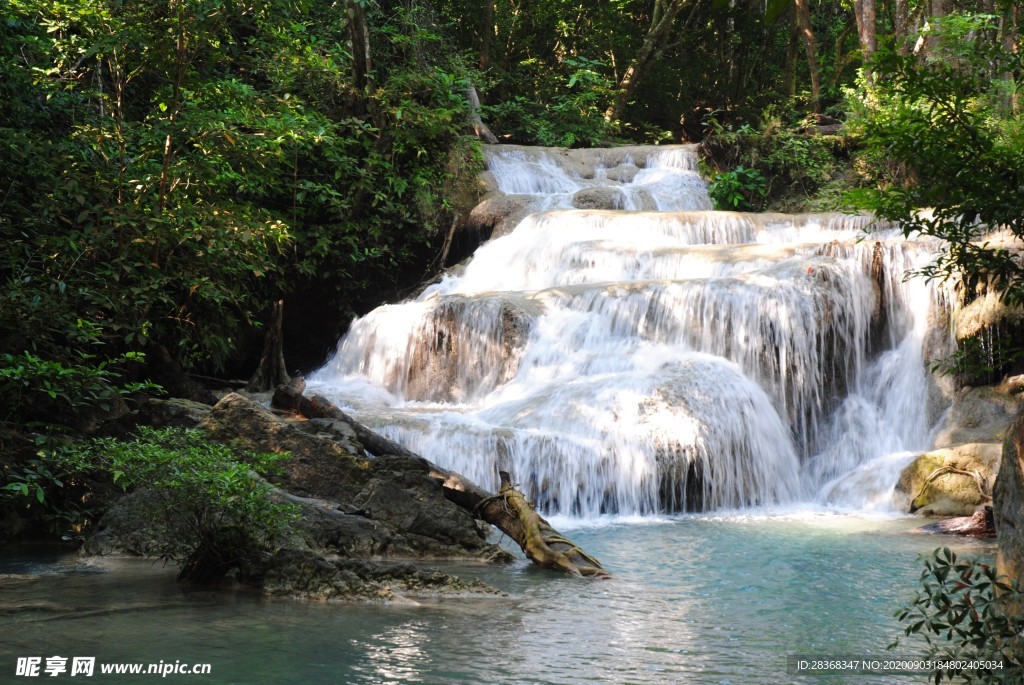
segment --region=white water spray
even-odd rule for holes
[[[590,517],[603,513],[638,514],[793,503],[814,498],[846,507],[884,507],[903,453],[928,447],[927,378],[921,351],[934,298],[926,285],[903,276],[932,255],[932,246],[903,240],[896,231],[879,227],[864,241],[869,219],[836,215],[760,215],[712,212],[690,146],[598,152],[591,166],[522,148],[492,153],[489,168],[502,192],[537,195],[536,207],[547,209],[529,216],[511,233],[483,245],[460,275],[447,277],[413,301],[381,307],[353,324],[333,359],[310,379],[318,391],[353,410],[358,419],[439,464],[495,489],[498,469],[509,471],[536,505],[548,514]],[[624,211],[569,209],[584,189],[613,189]]]

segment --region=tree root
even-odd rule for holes
[[[969,477],[973,479],[980,493],[985,500],[991,501],[992,497],[991,493],[986,490],[984,479],[978,471],[969,471],[948,465],[944,465],[933,470],[924,481],[918,491],[910,501],[910,513],[913,513],[922,507],[915,504],[924,494],[930,485],[941,476],[949,474],[961,475]]]

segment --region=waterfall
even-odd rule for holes
[[[862,217],[824,214],[784,215],[708,211],[711,205],[691,145],[569,152],[497,147],[489,150],[489,170],[502,193],[532,196],[532,212],[510,233],[481,246],[468,264],[408,302],[383,306],[354,322],[329,363],[310,378],[311,386],[354,413],[364,423],[426,457],[494,490],[499,469],[508,471],[539,509],[549,514],[589,517],[603,513],[644,514],[817,501],[858,508],[883,506],[909,451],[928,448],[928,379],[922,349],[938,299],[927,283],[906,275],[935,256],[935,243],[905,240],[898,231]]]

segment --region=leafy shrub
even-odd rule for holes
[[[713,119],[708,122],[709,134],[703,144],[706,163],[716,169],[712,183],[724,173],[742,172],[738,178],[726,176],[722,182],[726,185],[720,193],[731,200],[738,199],[735,194],[726,190],[730,186],[750,184],[749,190],[762,186],[763,191],[742,193],[750,209],[759,211],[774,203],[790,201],[795,198],[804,203],[823,186],[835,177],[840,166],[837,159],[843,144],[840,136],[812,135],[802,132],[804,122],[791,126],[785,125],[773,110],[767,110],[758,128],[745,124],[734,129]],[[737,205],[728,200],[720,208],[737,209]],[[761,180],[756,180],[751,176],[750,171],[756,171]]]
[[[0,423],[29,421],[53,426],[79,417],[86,411],[93,408],[108,412],[113,402],[128,394],[144,391],[160,391],[159,386],[149,382],[121,382],[122,374],[119,365],[142,362],[143,355],[139,353],[127,353],[115,359],[100,360],[91,355],[80,353],[78,363],[69,365],[25,352],[21,354],[3,353],[0,357]]]
[[[613,91],[613,84],[601,74],[602,63],[580,56],[563,60],[561,66],[569,69],[568,73],[550,71],[540,65],[539,60],[529,60],[521,65],[525,73],[534,75],[535,97],[519,95],[498,104],[484,107],[483,112],[491,119],[491,126],[497,134],[509,136],[515,143],[565,147],[596,146],[606,142],[616,131],[615,126],[605,119],[604,113]]]
[[[5,466],[1,473],[4,484],[0,489],[0,504],[5,503],[21,510],[30,520],[34,520],[50,534],[68,540],[81,538],[95,512],[84,506],[84,498],[74,492],[78,477],[48,460],[36,457],[23,464]]]
[[[935,683],[958,678],[967,683],[1024,683],[1024,645],[1022,641],[1024,596],[1017,587],[1016,581],[1009,583],[997,578],[994,567],[976,560],[961,561],[949,548],[941,548],[925,560],[920,580],[922,588],[910,603],[896,613],[897,619],[905,624],[904,635],[922,637],[927,645],[927,659],[939,662],[951,662],[952,667],[936,669],[932,674]],[[956,667],[957,661],[1003,664],[1001,668],[982,667],[972,671]]]
[[[54,454],[55,463],[70,472],[103,472],[109,474],[117,485],[134,494],[124,500],[126,509],[134,520],[148,522],[156,547],[153,551],[161,558],[181,565],[181,579],[203,584],[219,580],[229,569],[257,564],[262,554],[270,549],[285,531],[294,514],[293,506],[274,502],[268,495],[271,487],[256,474],[274,472],[286,454],[237,454],[231,447],[207,441],[199,430],[140,428],[138,435],[130,440],[103,438],[75,444]]]
[[[708,187],[708,191],[716,209],[724,210],[745,211],[754,210],[766,194],[767,187],[766,180],[761,172],[756,169],[737,166],[732,170],[719,173],[713,177]]]

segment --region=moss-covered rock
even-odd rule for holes
[[[901,472],[895,495],[898,506],[905,511],[928,516],[971,516],[979,506],[990,502],[992,489],[999,465],[1000,447],[998,443],[970,443],[951,448],[945,448],[922,454]]]

